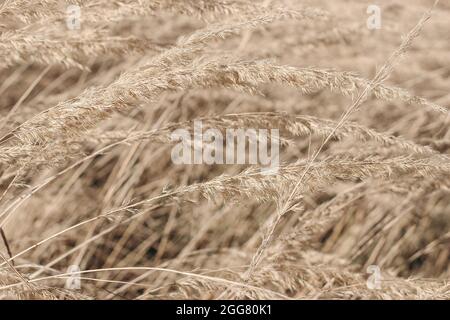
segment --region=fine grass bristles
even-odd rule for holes
[[[430,0],[381,0],[373,4],[356,1],[234,0],[0,0],[0,299],[36,300],[275,299],[450,299],[450,95],[449,50],[450,7],[446,2]]]

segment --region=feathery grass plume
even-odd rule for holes
[[[304,93],[309,94],[324,89],[328,89],[339,92],[344,95],[354,96],[363,88],[367,87],[369,81],[357,76],[351,72],[343,72],[329,69],[309,68],[298,68],[287,66],[278,66],[269,61],[253,61],[249,62],[239,62],[228,65],[224,65],[221,69],[235,79],[236,84],[245,84],[250,87],[256,87],[262,83],[278,83],[298,88]],[[428,101],[424,98],[412,95],[405,90],[400,88],[387,86],[379,83],[373,89],[373,95],[378,98],[388,101],[393,101],[397,99],[408,104],[416,104],[425,106],[441,113],[448,114],[449,110],[443,107]]]
[[[202,18],[218,16],[225,14],[241,14],[246,11],[251,10],[257,10],[259,6],[251,1],[239,0],[192,1],[176,0],[141,0],[137,1],[127,0],[112,1],[78,0],[70,1],[48,0],[43,1],[31,0],[16,0],[12,1],[6,1],[0,8],[0,16],[13,15],[19,20],[25,23],[49,23],[66,19],[66,6],[73,4],[79,5],[83,13],[82,18],[83,23],[92,23],[96,24],[110,22],[115,22],[132,17],[147,16],[154,15],[161,10],[170,11],[176,13],[193,15]]]
[[[192,66],[174,71],[168,71],[158,79],[152,78],[153,68],[134,73],[126,73],[107,88],[95,88],[87,90],[81,95],[75,99],[61,103],[57,106],[42,113],[19,126],[13,133],[14,137],[23,143],[43,143],[60,135],[77,136],[81,132],[96,125],[100,121],[110,116],[111,112],[123,110],[142,102],[155,102],[163,92],[183,90],[201,87],[220,87],[240,89],[246,91],[254,91],[259,84],[272,82],[290,85],[298,88],[306,93],[326,87],[339,90],[346,95],[355,91],[355,82],[346,83],[349,78],[347,73],[332,73],[328,71],[312,70],[297,70],[293,74],[290,67],[275,67],[268,62],[261,63],[245,62],[226,64],[227,60],[220,59],[210,61],[202,61],[194,62]]]
[[[210,297],[211,300],[218,297],[221,299],[232,299],[233,295],[225,296],[219,294],[231,286],[235,292],[241,291],[243,286],[249,294],[249,299],[270,299],[268,300],[290,299],[290,297],[280,292],[263,288],[265,287],[251,286],[246,286],[241,280],[236,272],[228,271],[227,276],[237,280],[233,284],[226,283],[220,284],[220,283],[208,281],[204,279],[192,277],[187,277],[176,282],[175,286],[177,290],[170,295],[172,299],[204,299],[204,297]],[[158,294],[152,294],[152,298],[159,298]]]
[[[61,65],[65,67],[73,67],[82,69],[86,69],[85,62],[94,57],[108,56],[111,57],[118,57],[124,54],[133,52],[137,53],[141,53],[147,50],[159,51],[161,48],[150,40],[135,38],[137,37],[123,37],[111,36],[103,30],[88,30],[68,35],[60,35],[47,33],[43,30],[37,34],[28,32],[24,33],[7,31],[0,35],[0,54],[3,58],[0,64],[0,68],[6,68],[21,63],[27,63],[31,62],[46,65]]]
[[[237,295],[249,299],[279,299],[281,295],[286,295],[285,299],[401,299],[406,297],[410,299],[446,299],[450,296],[449,285],[445,280],[424,279],[405,279],[385,274],[381,281],[382,290],[372,290],[367,287],[367,279],[366,275],[355,270],[347,261],[337,259],[332,256],[325,255],[315,251],[306,251],[301,254],[302,258],[298,260],[280,261],[276,253],[266,264],[257,271],[253,287],[222,284],[192,277],[186,277],[177,281],[176,286],[177,290],[170,296],[175,299],[195,298],[200,299],[207,297],[214,299],[234,299]],[[238,273],[233,270],[227,270],[226,274],[228,278],[241,280]],[[264,291],[259,288],[266,288],[269,282],[271,291]],[[160,297],[157,291],[150,295],[154,298]]]
[[[353,181],[370,178],[387,179],[394,179],[401,176],[420,177],[437,177],[450,174],[450,163],[436,160],[432,158],[415,159],[409,156],[403,156],[385,159],[375,156],[361,159],[354,157],[342,155],[329,157],[319,162],[313,164],[311,171],[305,175],[303,171],[308,165],[308,160],[300,160],[295,163],[280,166],[276,172],[262,171],[260,167],[252,166],[236,175],[223,174],[209,181],[194,184],[176,189],[151,199],[137,202],[112,211],[116,212],[132,208],[161,199],[165,199],[173,197],[181,199],[184,194],[201,193],[205,198],[213,201],[219,198],[226,200],[233,200],[233,198],[248,198],[263,202],[271,201],[276,202],[280,201],[282,191],[292,186],[303,175],[306,183],[302,186],[302,194],[298,196],[302,199],[304,191],[313,192],[319,190],[325,185],[331,185],[338,180]]]
[[[65,164],[68,160],[76,158],[78,156],[83,155],[83,148],[82,144],[76,141],[66,141],[60,142],[50,144],[43,148],[39,146],[33,145],[18,146],[6,147],[0,157],[0,163],[10,169],[15,168],[36,168],[41,166],[50,167],[56,167]]]
[[[0,16],[4,17],[7,16],[13,16],[17,19],[25,23],[30,23],[34,20],[40,18],[44,18],[53,15],[55,11],[58,1],[54,0],[13,0],[5,0],[0,6]]]
[[[132,37],[110,36],[106,26],[98,26],[94,29],[84,28],[76,33],[64,31],[65,26],[51,26],[47,20],[41,27],[31,29],[25,28],[17,30],[7,30],[0,35],[1,44],[0,51],[6,59],[0,63],[0,68],[5,68],[21,62],[28,62],[31,56],[33,61],[43,64],[62,64],[67,67],[86,68],[83,63],[88,57],[105,55],[106,53],[118,55],[132,51],[141,52],[145,49],[159,49],[157,45],[153,44],[149,40]],[[241,14],[243,17],[246,12],[265,14],[259,7],[249,2],[231,1],[227,2],[215,1],[206,3],[193,1],[189,3],[185,1],[166,0],[161,3],[153,2],[147,4],[134,2],[126,3],[119,3],[117,8],[111,10],[113,14],[108,14],[105,10],[105,6],[99,6],[99,2],[85,3],[86,10],[81,17],[84,20],[101,21],[106,18],[114,20],[127,17],[133,14],[144,14],[148,11],[152,12],[158,8],[165,8],[191,14],[198,13],[202,14],[211,11],[220,14],[237,12],[233,10],[242,10]],[[41,3],[42,6],[49,6],[48,12],[60,13],[65,20],[65,11],[57,9],[61,5],[55,2]],[[22,3],[15,3],[16,6],[21,7]],[[113,18],[119,12],[121,16]],[[50,4],[56,7],[50,9]]]
[[[345,95],[355,95],[360,88],[364,88],[367,85],[368,81],[355,75],[350,72],[341,72],[333,70],[313,68],[298,68],[287,66],[278,66],[267,60],[261,61],[235,61],[225,57],[195,64],[191,70],[187,69],[173,74],[174,79],[178,80],[175,76],[189,73],[202,75],[202,71],[205,72],[204,79],[199,79],[197,86],[211,87],[216,86],[226,87],[247,90],[254,93],[259,85],[269,83],[276,83],[290,86],[298,89],[303,93],[309,94],[324,89],[329,89],[333,91],[337,91]],[[445,108],[432,103],[423,98],[414,96],[402,89],[379,84],[373,88],[374,95],[379,98],[391,101],[397,98],[409,104],[415,103],[429,107],[440,112],[448,114],[448,110]],[[167,87],[167,90],[173,90],[176,88]],[[127,82],[132,82],[131,76]],[[179,82],[180,88],[183,88],[181,82]],[[195,77],[191,82],[195,84]]]
[[[309,116],[298,116],[277,112],[257,112],[253,113],[248,113],[228,114],[214,118],[208,117],[198,119],[205,123],[205,125],[218,128],[222,127],[231,128],[268,128],[279,129],[282,137],[305,137],[315,135],[322,137],[326,137],[331,133],[334,139],[339,140],[349,137],[362,141],[368,141],[373,140],[385,146],[393,146],[411,152],[421,154],[438,154],[430,148],[419,145],[405,139],[387,134],[377,132],[354,122],[348,122],[336,131],[333,131],[336,125],[336,121]]]
[[[53,108],[41,113],[18,127],[13,133],[16,138],[27,143],[41,143],[60,135],[78,135],[82,131],[93,126],[100,121],[108,117],[114,111],[122,110],[143,102],[153,102],[157,100],[160,94],[168,90],[177,90],[192,88],[194,84],[203,87],[210,85],[221,85],[213,81],[217,76],[209,80],[210,73],[219,72],[221,64],[209,63],[195,63],[189,68],[182,69],[183,59],[190,63],[194,59],[193,55],[203,49],[206,41],[228,36],[246,28],[265,24],[286,17],[286,11],[282,10],[269,16],[258,17],[248,22],[235,24],[224,28],[208,27],[192,37],[182,42],[182,45],[166,51],[154,58],[145,66],[139,66],[135,69],[124,73],[113,83],[109,87],[90,88],[74,99],[63,102]],[[189,78],[193,68],[198,80]],[[179,68],[169,72],[164,65]],[[228,81],[222,86],[239,86]],[[294,14],[304,17],[304,12]]]
[[[279,129],[281,137],[287,139],[298,137],[307,137],[313,135],[321,137],[327,137],[331,132],[333,139],[340,140],[351,137],[362,142],[373,141],[385,146],[398,148],[404,151],[424,155],[434,155],[444,161],[449,159],[428,147],[420,145],[402,138],[372,130],[366,127],[353,122],[348,122],[337,130],[333,131],[336,125],[336,121],[309,116],[298,116],[277,112],[256,112],[250,113],[229,114],[213,117],[204,117],[189,121],[168,126],[164,128],[154,130],[151,139],[158,138],[165,142],[164,136],[168,136],[170,132],[179,128],[192,129],[194,121],[202,121],[204,128],[215,128],[223,131],[227,129],[234,128],[275,129]],[[148,133],[141,133],[137,132],[133,133],[124,131],[126,132],[112,132],[104,134],[96,133],[89,137],[89,141],[116,141],[130,136],[130,134],[134,134],[137,140],[144,139],[148,139]],[[289,140],[284,140],[283,144],[289,143]]]
[[[283,165],[278,168],[277,172],[263,171],[257,166],[252,166],[238,174],[232,176],[224,174],[205,182],[197,183],[165,192],[156,197],[132,203],[108,212],[107,216],[153,203],[170,199],[182,199],[186,196],[195,193],[199,193],[207,199],[215,201],[219,198],[226,200],[232,200],[236,198],[246,198],[253,199],[259,202],[280,202],[282,191],[293,186],[302,176],[306,181],[302,188],[302,193],[297,197],[302,198],[305,191],[312,192],[319,190],[325,185],[330,185],[339,180],[355,181],[372,177],[382,179],[394,179],[400,176],[423,177],[437,177],[448,176],[450,172],[450,163],[436,160],[432,158],[415,159],[408,156],[401,156],[394,158],[384,159],[376,156],[360,159],[341,155],[337,155],[316,163],[311,167],[308,160],[302,160],[292,164]],[[51,182],[74,165],[48,179],[41,185],[33,187],[33,192],[29,196]],[[24,199],[19,199],[11,204],[9,208],[16,208]],[[312,171],[305,175],[304,170],[310,166]],[[1,214],[7,214],[8,209]]]
[[[0,298],[10,300],[81,300],[90,299],[86,296],[78,293],[71,290],[67,290],[35,284],[29,284],[28,287],[23,284],[21,286],[12,288],[7,290],[0,290]],[[4,269],[0,271],[0,288],[6,286],[17,283],[20,283],[20,278],[16,274]]]
[[[57,140],[43,148],[38,145],[32,145],[5,147],[0,158],[0,163],[4,165],[19,167],[54,166],[63,164],[65,160],[73,158],[77,155],[83,155],[83,145],[87,142],[95,145],[107,143],[122,142],[128,144],[139,141],[147,141],[166,144],[175,143],[171,138],[171,133],[178,129],[192,130],[195,121],[201,121],[204,129],[213,128],[225,133],[227,129],[237,128],[272,129],[278,129],[281,135],[279,142],[282,146],[292,144],[291,139],[297,137],[307,137],[313,135],[325,137],[332,133],[334,139],[339,140],[346,138],[352,138],[363,142],[372,140],[385,146],[394,147],[402,150],[420,155],[433,155],[438,159],[445,161],[449,159],[428,148],[404,139],[372,130],[356,123],[349,122],[333,133],[336,123],[331,120],[308,116],[295,116],[284,113],[274,112],[260,112],[258,113],[249,113],[231,114],[213,117],[204,117],[168,125],[164,127],[148,131],[132,131],[128,130],[104,132],[100,130],[94,130],[82,138],[74,138],[67,141]]]
[[[402,299],[406,297],[410,299],[448,299],[450,294],[449,285],[445,280],[436,280],[404,279],[384,274],[380,282],[382,290],[372,290],[367,287],[367,276],[363,273],[355,272],[355,268],[348,267],[348,261],[335,261],[339,260],[316,252],[307,251],[302,254],[303,258],[298,261],[277,261],[276,255],[255,274],[254,285],[259,287],[270,279],[274,289],[279,292],[296,292],[296,299],[327,299],[331,298],[344,299]],[[256,298],[253,292],[248,293],[246,289],[244,293],[247,298]]]
[[[131,141],[148,140],[166,142],[170,142],[169,134],[177,129],[192,129],[193,125],[195,121],[201,121],[203,125],[204,129],[213,128],[223,131],[227,129],[238,128],[271,129],[280,129],[280,134],[283,138],[302,137],[307,137],[312,135],[316,135],[320,137],[325,137],[332,133],[334,139],[339,140],[351,137],[360,141],[364,142],[372,140],[382,145],[395,147],[407,151],[414,153],[428,155],[433,154],[438,155],[439,153],[428,147],[420,145],[402,138],[387,134],[378,132],[354,122],[348,122],[334,133],[333,130],[336,125],[336,121],[310,116],[297,116],[279,112],[255,112],[253,113],[247,113],[229,114],[212,117],[203,117],[184,122],[181,122],[148,132],[130,131],[117,131],[103,132],[96,130],[86,136],[86,140],[95,143],[117,141],[132,137]]]
[[[190,35],[181,37],[177,42],[177,45],[170,49],[163,52],[159,55],[150,59],[141,69],[153,67],[155,71],[159,70],[160,72],[174,65],[180,66],[185,66],[191,63],[199,53],[203,51],[209,42],[220,39],[223,40],[231,36],[240,34],[244,30],[251,30],[278,21],[288,19],[304,19],[308,20],[321,19],[327,19],[327,14],[320,10],[309,8],[305,8],[297,10],[291,10],[283,8],[279,8],[269,11],[269,13],[264,13],[248,19],[239,19],[222,23],[212,24],[202,29],[196,31]]]

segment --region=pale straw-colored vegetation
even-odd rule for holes
[[[366,25],[368,1],[282,0],[72,0],[1,0],[0,13],[0,297],[16,299],[434,299],[450,299],[450,109],[450,39],[450,7],[447,2],[378,0],[382,15],[381,29],[369,30]],[[264,173],[258,165],[175,165],[171,159],[172,131],[193,128],[193,122],[201,120],[204,126],[225,132],[229,128],[280,129],[280,171]],[[66,24],[68,3],[81,7],[81,29],[71,31]],[[381,289],[367,287],[367,267],[376,264],[382,272]],[[80,290],[67,289],[68,267],[79,266]]]

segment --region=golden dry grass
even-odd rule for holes
[[[366,25],[368,1],[282,0],[119,0],[114,2],[103,0],[0,0],[0,298],[23,299],[450,299],[450,132],[449,128],[450,78],[450,7],[447,2],[378,0],[382,16],[381,30],[369,30]],[[225,132],[229,128],[280,129],[281,165],[277,173],[262,172],[257,165],[175,165],[171,159],[172,131],[191,128],[200,119],[204,126]],[[71,31],[66,24],[68,3],[81,7],[81,29]],[[367,267],[375,265],[382,271],[381,288],[369,288]],[[80,278],[81,289],[66,288],[68,278]],[[81,269],[78,275],[67,271],[73,264]]]

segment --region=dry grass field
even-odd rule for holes
[[[448,1],[418,0],[159,0],[0,0],[0,299],[450,299],[450,5]],[[279,166],[266,172],[259,163],[175,163],[173,156],[177,129],[192,133],[199,122],[206,128],[224,133],[229,129],[278,130]],[[190,144],[195,154],[199,141],[194,131]]]

